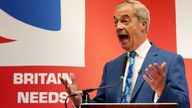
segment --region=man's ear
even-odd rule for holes
[[[146,20],[142,20],[140,24],[141,30],[143,32],[147,32],[147,21]]]

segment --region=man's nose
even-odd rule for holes
[[[116,26],[117,33],[118,32],[119,32],[123,30],[124,26],[121,22],[118,22]]]
[[[116,26],[117,29],[123,29],[124,27],[123,23],[119,22],[118,22]]]

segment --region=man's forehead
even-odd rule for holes
[[[116,19],[125,18],[123,19],[127,18],[130,18],[130,15],[129,15],[126,13],[121,15],[119,14],[120,15],[115,15],[114,18]]]

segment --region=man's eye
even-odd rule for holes
[[[130,23],[129,22],[128,20],[122,20],[121,22],[126,25]]]
[[[114,20],[114,24],[117,24],[118,22],[118,20]]]
[[[114,21],[115,26],[117,26],[118,21]]]

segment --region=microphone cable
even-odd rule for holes
[[[121,75],[120,80],[118,83],[110,85],[100,87],[96,88],[88,89],[81,90],[83,91],[79,93],[81,94],[76,93],[72,93],[70,94],[66,97],[64,105],[65,105],[65,108],[68,108],[67,103],[67,99],[68,101],[69,97],[71,97],[79,95],[84,94],[95,91],[96,90],[105,89],[119,86],[122,82],[124,77],[122,76]]]
[[[105,89],[119,86],[122,82],[124,78],[124,75],[127,62],[128,58],[127,55],[123,60],[123,68],[121,74],[120,81],[118,83],[110,85],[99,87],[98,88],[86,89],[79,91],[77,92],[79,93],[75,92],[77,93],[72,93],[70,94],[66,97],[64,105],[65,105],[65,108],[68,108],[67,103],[67,99],[68,101],[69,97],[73,97],[73,96],[85,94],[96,90]],[[61,77],[60,79],[61,81],[64,86],[65,86],[64,81]]]

